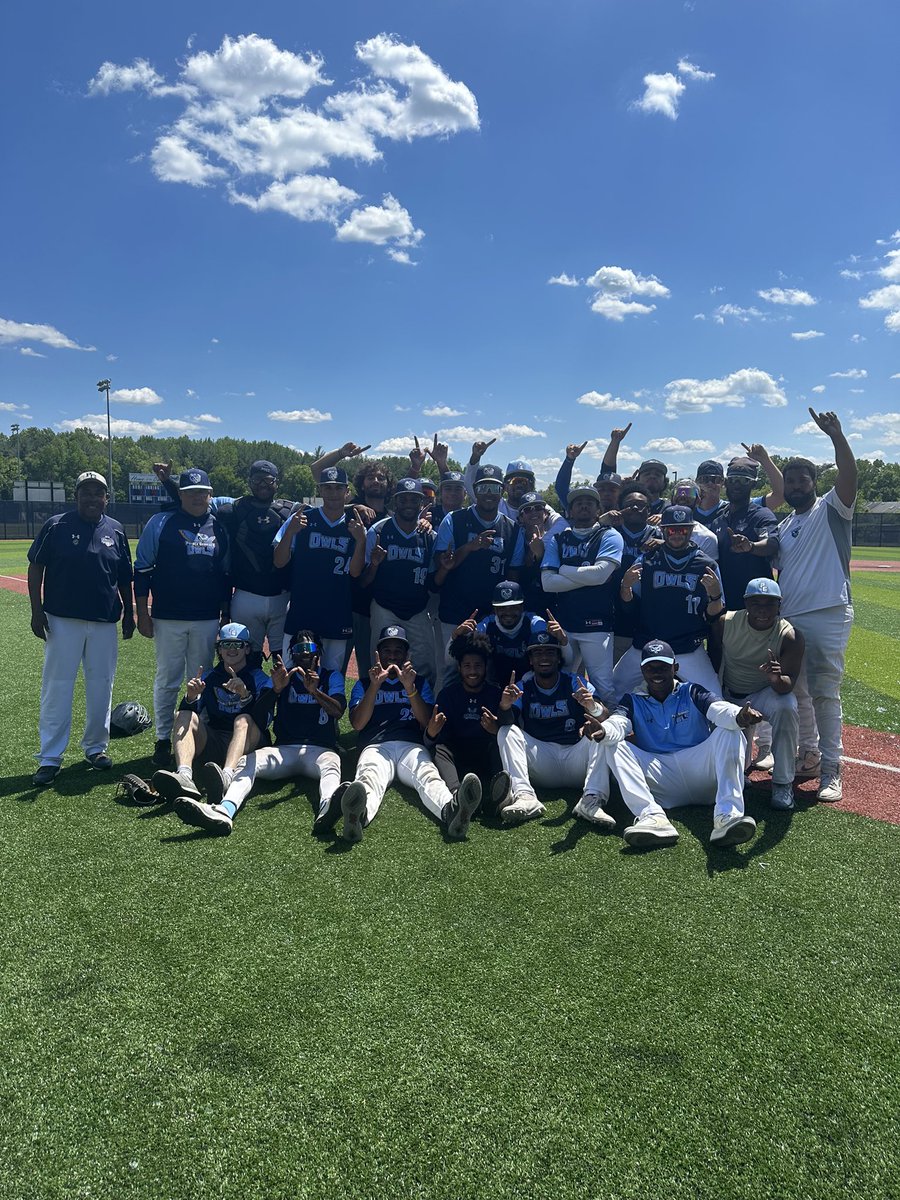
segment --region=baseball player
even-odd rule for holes
[[[274,699],[270,678],[261,669],[250,667],[247,660],[251,647],[249,630],[237,622],[222,625],[216,637],[217,665],[204,674],[202,664],[189,681],[175,723],[174,734],[175,770],[157,770],[152,781],[157,792],[175,805],[176,813],[188,824],[198,824],[196,804],[182,805],[181,800],[199,801],[201,793],[193,777],[195,761],[199,768],[209,804],[215,806],[221,803],[243,756],[257,747],[271,719]]]
[[[428,578],[431,568],[436,534],[429,528],[420,529],[420,515],[425,498],[420,478],[406,477],[396,483],[393,498],[393,515],[375,522],[366,534],[366,569],[362,577],[362,586],[371,592],[371,623],[376,631],[388,625],[403,625],[410,644],[410,658],[418,672],[434,683],[438,671],[434,656],[434,632],[427,608],[429,596]],[[373,659],[377,632],[373,637],[371,652]]]
[[[691,510],[682,506],[668,506],[660,517],[663,542],[642,554],[622,576],[619,596],[620,604],[626,612],[636,611],[636,631],[632,646],[614,667],[614,686],[616,695],[625,695],[641,682],[640,649],[650,640],[662,638],[674,646],[679,659],[682,678],[695,682],[714,694],[718,693],[718,680],[705,649],[709,620],[723,611],[722,587],[716,564],[692,543],[693,521]]]
[[[365,562],[366,528],[355,509],[345,511],[349,490],[346,473],[342,468],[331,466],[321,470],[318,490],[323,502],[322,507],[292,514],[275,536],[273,560],[276,567],[291,566],[290,597],[285,623],[285,638],[281,653],[288,658],[293,637],[302,629],[315,629],[320,633],[320,661],[327,670],[342,672],[348,642],[353,632],[351,580],[362,575]]]
[[[803,659],[804,639],[788,621],[780,617],[781,593],[778,583],[766,576],[749,580],[745,588],[743,610],[723,612],[721,619],[712,623],[710,633],[710,649],[721,659],[720,674],[723,698],[732,702],[749,705],[764,716],[766,724],[757,725],[759,744],[753,765],[760,770],[771,769],[773,780],[771,804],[774,809],[793,809],[793,782],[799,730],[798,711],[794,690]],[[762,728],[769,730],[769,742],[762,744]]]
[[[857,463],[835,412],[818,412],[808,409],[813,420],[832,442],[837,472],[834,487],[821,497],[816,496],[816,468],[809,460],[793,458],[783,468],[786,501],[794,511],[774,529],[767,539],[752,543],[740,534],[732,538],[732,548],[739,553],[751,552],[762,557],[774,557],[782,599],[781,613],[805,638],[805,656],[795,690],[799,708],[799,773],[808,776],[816,774],[816,753],[821,752],[819,799],[830,803],[841,799],[842,711],[840,692],[846,648],[853,620],[849,570],[853,513],[857,488]],[[818,752],[816,748],[816,726],[818,730]]]
[[[615,698],[613,683],[613,630],[615,606],[615,583],[613,577],[622,560],[623,538],[616,529],[599,523],[601,499],[593,487],[574,487],[568,492],[568,513],[570,528],[548,535],[542,566],[542,583],[545,592],[555,594],[555,609],[572,651],[574,663],[581,661],[594,690],[605,703],[612,703]]]
[[[471,633],[454,640],[450,652],[459,664],[459,677],[439,692],[433,712],[425,731],[425,746],[433,755],[436,769],[454,797],[458,794],[461,779],[471,773],[479,778],[492,815],[496,815],[510,795],[510,777],[502,768],[497,741],[500,687],[487,681],[486,674],[491,646],[482,633]]]
[[[757,479],[758,472],[757,463],[748,457],[735,457],[728,463],[725,480],[727,504],[708,524],[718,541],[718,565],[723,584],[726,609],[739,612],[743,607],[746,588],[751,579],[773,575],[767,559],[761,560],[732,550],[732,534],[741,534],[754,542],[766,537],[777,524],[777,519],[770,509],[764,505],[751,503],[750,492]]]
[[[574,465],[577,459],[585,449],[588,443],[586,441],[580,444],[569,444],[566,449],[566,453],[557,475],[554,486],[563,507],[567,509]],[[602,466],[592,486],[600,495],[601,505],[601,512],[605,513],[615,508],[623,481],[621,477],[615,470],[611,471]],[[614,433],[624,433],[617,429]]]
[[[508,464],[502,480],[504,496],[499,505],[499,512],[514,521],[518,520],[519,507],[524,496],[537,490],[534,471],[531,465],[523,460],[514,460]],[[473,445],[465,473],[465,481],[468,492],[474,499],[481,460],[486,450],[498,440],[494,438],[486,442],[477,440]],[[547,505],[549,527],[552,529],[565,527],[566,521]]]
[[[417,674],[408,658],[409,644],[402,626],[389,626],[382,630],[376,648],[375,662],[366,681],[357,681],[350,695],[350,723],[357,732],[361,751],[354,781],[349,784],[341,799],[344,839],[351,843],[361,841],[363,828],[372,822],[379,809],[386,790],[394,778],[416,790],[423,804],[454,841],[465,838],[471,820],[481,801],[481,785],[476,775],[465,775],[454,797],[423,747],[423,732],[432,717],[434,698],[427,680]]]
[[[488,676],[492,683],[505,684],[512,670],[518,680],[531,668],[527,649],[534,641],[537,634],[549,631],[560,646],[566,646],[568,641],[565,632],[550,612],[546,609],[547,620],[526,609],[523,590],[516,581],[502,581],[495,586],[492,602],[493,613],[481,620],[477,621],[477,610],[454,630],[451,646],[461,638],[471,637],[475,632],[486,638],[489,648]]]
[[[642,462],[633,478],[648,492],[651,516],[661,514],[668,502],[663,495],[668,485],[667,466],[659,460],[649,459]],[[617,470],[618,453],[621,445],[633,425],[630,421],[626,427],[611,430],[610,441],[601,464],[601,477],[614,474]]]
[[[230,833],[237,814],[259,779],[270,781],[301,777],[319,779],[319,804],[313,831],[318,833],[330,828],[339,815],[341,765],[336,749],[339,720],[346,706],[344,677],[338,672],[320,669],[317,644],[311,631],[303,630],[296,635],[290,647],[290,668],[286,667],[278,654],[274,654],[271,684],[275,699],[274,746],[262,746],[240,760],[231,782],[219,803],[205,803],[196,798],[182,796],[177,810],[185,822],[223,834]]]
[[[714,803],[714,816],[710,844],[721,849],[751,839],[756,828],[755,821],[744,813],[743,790],[745,740],[743,732],[762,718],[748,703],[739,708],[680,678],[675,653],[668,643],[654,639],[641,649],[642,686],[624,696],[615,713],[601,720],[588,719],[589,737],[602,747],[601,766],[612,770],[625,802],[637,820],[624,832],[624,841],[632,847],[649,848],[674,844],[679,834],[666,815],[667,810],[688,804]]]
[[[561,670],[563,651],[550,633],[539,633],[529,650],[531,669],[517,685],[513,672],[500,700],[498,744],[503,765],[511,780],[511,796],[501,808],[501,819],[508,824],[542,816],[546,810],[534,791],[534,785],[546,787],[581,787],[583,791],[573,813],[603,828],[612,828],[616,822],[602,807],[609,795],[608,778],[597,743],[580,736],[586,712],[601,720],[607,711],[597,703],[590,683]]]
[[[210,510],[211,487],[206,472],[193,467],[178,476],[179,509],[152,515],[141,534],[136,551],[134,587],[138,630],[142,636],[153,639],[156,658],[154,685],[154,711],[156,742],[153,759],[156,766],[167,767],[171,761],[171,739],[175,706],[182,683],[200,663],[212,663],[219,622],[228,621],[231,589],[228,573],[228,537],[224,525]]]
[[[517,573],[524,594],[526,610],[532,612],[543,611],[546,601],[541,582],[542,561],[545,549],[545,539],[551,524],[549,507],[538,492],[528,492],[521,498],[518,514],[518,522],[522,531],[524,551],[523,561]]]
[[[694,527],[691,540],[712,560],[717,561],[719,553],[719,544],[715,533],[697,516],[696,507],[700,500],[700,489],[695,481],[687,477],[682,477],[673,484],[671,504],[690,508],[694,519]]]
[[[725,473],[720,463],[714,460],[706,460],[699,465],[696,478],[700,491],[700,495],[694,507],[695,519],[708,527],[727,507],[727,502],[721,498],[721,491],[725,483]]]
[[[57,776],[70,735],[74,687],[80,664],[84,673],[86,713],[82,747],[89,766],[103,771],[113,764],[107,752],[112,691],[117,659],[117,625],[121,617],[123,640],[132,638],[135,626],[131,589],[132,569],[130,549],[121,524],[106,515],[108,487],[104,476],[88,470],[77,477],[75,488],[76,510],[49,517],[29,549],[27,583],[31,609],[31,630],[45,644],[40,703],[40,747],[33,785],[46,788]]]

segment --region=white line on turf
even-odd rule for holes
[[[0,575],[0,579],[6,579],[13,580],[17,582],[22,583],[26,581],[25,576],[18,576]]]
[[[898,774],[900,774],[900,768],[889,765],[873,762],[872,761],[843,755],[843,761],[878,769],[884,770]]]

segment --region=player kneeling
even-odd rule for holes
[[[350,719],[361,749],[355,779],[342,794],[341,805],[344,818],[343,837],[352,844],[361,840],[363,828],[375,818],[387,788],[394,779],[415,789],[427,810],[438,820],[452,839],[465,838],[472,817],[481,802],[481,785],[476,775],[465,775],[454,798],[423,747],[423,731],[431,719],[434,700],[428,680],[418,675],[408,659],[409,643],[403,627],[394,625],[383,628],[376,647],[374,664],[367,680],[356,683],[350,697]]]
[[[674,652],[666,642],[652,641],[644,646],[640,657],[644,685],[624,696],[618,709],[601,723],[590,718],[585,731],[603,747],[603,759],[617,780],[623,799],[637,820],[623,833],[627,845],[644,848],[675,844],[679,834],[665,814],[668,809],[691,804],[714,803],[714,818],[710,844],[716,847],[736,845],[752,838],[757,823],[744,813],[743,790],[745,742],[742,730],[762,720],[762,715],[746,704],[742,707],[720,700],[697,684],[680,680]]]
[[[580,735],[586,712],[599,720],[607,711],[596,702],[592,685],[560,669],[564,652],[550,633],[539,633],[528,650],[531,669],[517,686],[513,674],[500,699],[498,740],[502,762],[512,781],[512,799],[500,810],[504,822],[522,821],[543,815],[546,809],[536,796],[533,784],[548,787],[583,787],[583,795],[574,809],[575,815],[610,829],[616,822],[602,807],[608,797],[608,775],[598,743]]]
[[[202,793],[193,778],[193,764],[198,763],[209,802],[214,805],[221,801],[243,756],[257,747],[271,719],[274,696],[270,679],[261,669],[249,667],[247,661],[251,640],[248,628],[236,622],[221,626],[216,636],[219,664],[202,676],[202,665],[188,684],[176,718],[173,736],[176,770],[158,770],[153,776],[153,785],[159,794],[175,804],[176,813],[189,824],[195,824],[194,811]]]

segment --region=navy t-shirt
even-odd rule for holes
[[[223,664],[219,664],[202,676],[205,687],[199,698],[191,703],[184,697],[178,707],[182,710],[194,711],[202,717],[211,729],[229,731],[233,729],[236,717],[242,714],[248,714],[262,731],[267,727],[271,718],[273,702],[272,684],[268,675],[260,669],[246,666],[236,674],[251,694],[244,701],[224,686],[232,679]]]
[[[588,585],[564,592],[546,594],[554,615],[567,633],[607,632],[613,629],[615,603],[614,572],[603,585]],[[623,550],[623,539],[617,530],[604,526],[599,526],[586,537],[580,536],[570,527],[548,537],[542,565],[544,571],[558,572],[562,566],[578,567],[606,561],[621,562]]]
[[[477,693],[468,692],[459,679],[440,690],[435,707],[448,718],[434,742],[452,747],[462,742],[470,744],[477,741],[493,741],[495,736],[487,732],[481,725],[482,708],[487,708],[495,717],[499,715],[501,689],[495,684],[485,682]]]
[[[147,596],[152,592],[152,615],[154,619],[209,620],[217,618],[230,597],[231,591],[228,575],[228,538],[224,527],[211,512],[196,518],[180,509],[174,512],[159,513],[150,518],[139,539],[135,562],[135,596]]]
[[[307,526],[294,536],[292,556],[290,562],[290,600],[284,631],[290,635],[302,629],[312,629],[321,639],[346,639],[352,635],[352,590],[349,569],[356,543],[348,531],[346,514],[333,524],[327,520],[320,508],[306,510]],[[276,535],[275,542],[280,542],[285,532],[286,522]]]
[[[742,534],[752,541],[767,538],[778,523],[778,518],[767,508],[752,503],[744,512],[737,512],[727,509],[709,526],[716,535],[719,549],[719,568],[723,585],[726,608],[733,611],[742,609],[744,605],[744,591],[749,580],[760,577],[773,578],[771,559],[750,554],[734,552],[731,547],[729,528],[736,534]]]
[[[307,690],[298,676],[293,676],[288,685],[277,697],[274,724],[274,734],[276,745],[314,745],[333,750],[337,744],[338,718],[330,716]],[[320,669],[319,690],[329,696],[345,700],[345,679],[340,672]]]
[[[426,609],[429,595],[427,579],[431,568],[433,548],[437,536],[433,531],[405,533],[392,516],[374,523],[367,532],[366,559],[368,564],[377,538],[387,555],[378,568],[370,588],[371,597],[379,605],[405,621]]]
[[[50,517],[44,524],[28,552],[28,560],[44,567],[43,588],[43,605],[45,612],[61,617],[107,623],[116,623],[123,613],[118,587],[129,588],[133,575],[130,549],[121,524],[104,514],[96,524],[82,520],[74,510]]]
[[[360,750],[366,746],[391,741],[399,741],[423,744],[423,731],[414,713],[401,680],[397,679],[383,682],[376,696],[372,717],[364,728],[357,734],[357,743]],[[360,680],[354,686],[351,693],[349,709],[351,714],[363,698],[370,684],[369,680]],[[415,686],[425,704],[432,707],[435,697],[426,678],[417,675]]]
[[[574,745],[580,740],[582,727],[586,719],[585,710],[574,697],[574,692],[581,686],[574,675],[560,671],[555,688],[548,691],[538,687],[533,675],[529,671],[518,684],[524,694],[511,706],[520,716],[524,731],[534,739],[564,745]],[[593,693],[594,688],[585,680],[589,692]]]

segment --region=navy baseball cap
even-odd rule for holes
[[[726,478],[744,478],[755,482],[758,477],[758,464],[752,459],[748,457],[735,457],[730,460],[727,467]]]
[[[620,474],[613,472],[601,473],[597,478],[593,486],[598,489],[602,486],[614,486],[618,488],[622,486],[623,480]]]
[[[537,492],[531,491],[523,495],[519,504],[519,512],[527,508],[536,507],[546,508],[546,504],[541,495]]]
[[[421,480],[413,477],[406,477],[398,480],[395,485],[393,494],[395,498],[400,495],[409,494],[424,496],[424,488]]]
[[[85,471],[78,476],[75,483],[74,489],[76,493],[81,485],[90,482],[99,482],[108,493],[109,489],[106,479],[99,473],[92,471]]]
[[[658,639],[654,639],[644,645],[641,652],[641,666],[651,662],[658,661],[670,664],[674,664],[676,660],[672,647],[667,643]]]
[[[492,491],[496,490],[495,484],[502,490],[503,480],[503,476],[499,467],[495,465],[488,464],[479,467],[476,472],[473,486],[476,491],[481,486],[485,486],[485,490]]]
[[[698,478],[704,475],[706,475],[724,478],[724,471],[720,463],[714,460],[704,460],[699,466],[696,473]]]
[[[522,475],[534,478],[534,470],[530,463],[524,460],[514,460],[507,464],[506,470],[504,478],[505,480],[518,475]]]
[[[465,479],[462,473],[455,471],[446,471],[440,475],[440,484],[442,488],[444,484],[457,484],[465,487]]]
[[[590,498],[600,504],[601,500],[598,491],[592,486],[586,485],[582,485],[571,488],[568,493],[567,502],[567,507],[571,506],[575,499],[583,497]]]
[[[651,459],[641,463],[638,469],[638,475],[645,471],[651,470],[656,471],[660,471],[667,476],[667,466],[659,460]]]
[[[529,652],[536,649],[541,649],[547,646],[551,646],[557,649],[562,657],[562,649],[556,639],[548,632],[538,632],[535,636],[533,641],[527,646],[526,651]]]
[[[342,468],[338,467],[329,467],[322,470],[319,480],[319,486],[326,484],[335,484],[348,485],[348,479],[346,471]]]
[[[660,522],[660,527],[694,525],[695,521],[694,515],[691,509],[682,505],[669,505],[663,510]]]
[[[750,580],[747,584],[743,595],[745,599],[754,596],[774,597],[780,599],[782,594],[779,585],[775,580],[765,577],[760,577]]]
[[[266,475],[270,475],[277,478],[279,474],[278,468],[271,462],[267,460],[256,460],[251,465],[249,469],[249,477],[257,474]]]
[[[220,627],[216,635],[216,642],[233,641],[239,641],[251,645],[251,636],[248,628],[244,625],[238,622],[231,622]]]
[[[509,581],[502,581],[496,585],[493,593],[492,602],[492,607],[508,607],[524,603],[524,594],[521,587],[517,582]]]
[[[436,495],[437,490],[436,486],[432,480],[426,477],[422,477],[419,481],[421,487],[424,494],[433,496]]]
[[[383,643],[389,640],[400,640],[409,646],[409,641],[404,627],[397,625],[390,625],[382,628],[376,647],[380,647]]]
[[[178,488],[181,492],[189,490],[203,490],[212,491],[208,475],[205,471],[196,468],[192,468],[181,473],[178,482]]]

